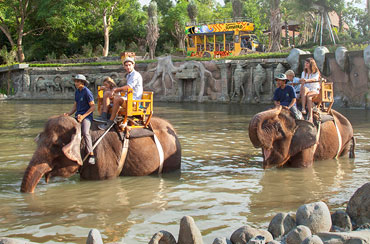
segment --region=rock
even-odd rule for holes
[[[270,223],[268,227],[268,230],[272,235],[274,239],[278,238],[285,235],[294,228],[296,227],[296,223],[294,214],[292,213],[278,213],[278,214],[274,216]]]
[[[268,242],[273,240],[272,234],[268,232],[269,231],[255,229],[249,226],[244,226],[242,227],[241,227],[232,233],[230,240],[233,242],[231,243],[237,244],[248,243],[249,240],[259,235],[265,237],[265,242]]]
[[[332,230],[333,232],[335,228],[336,229],[338,230],[338,228],[342,231],[350,231],[352,230],[352,226],[350,217],[349,216],[345,211],[339,210],[338,210],[331,215],[332,225]]]
[[[335,52],[335,58],[338,65],[342,70],[343,72],[346,68],[346,67],[348,60],[347,54],[348,50],[345,47],[341,46],[337,48]]]
[[[162,230],[154,234],[149,243],[150,244],[176,244],[176,240],[173,235],[169,232]]]
[[[366,65],[369,70],[370,68],[370,45],[369,45],[364,49],[364,53],[363,53],[365,65]]]
[[[286,244],[301,244],[301,242],[311,235],[311,231],[308,227],[303,225],[299,225],[288,233],[286,237]]]
[[[282,243],[276,240],[273,240],[267,243],[268,244],[279,244]]]
[[[299,63],[299,56],[303,54],[307,54],[308,53],[304,51],[296,48],[293,48],[290,52],[290,53],[286,59],[286,60],[290,66],[291,69],[296,73],[298,73]]]
[[[324,202],[314,202],[316,203],[305,204],[299,207],[296,214],[296,224],[299,225],[303,225],[309,227],[312,233],[315,234],[319,232],[321,232],[330,231],[332,223],[331,218],[330,212],[327,206]]]
[[[358,189],[356,191],[350,199],[347,205],[346,213],[347,212],[353,222],[358,226],[368,223],[370,223],[370,181],[362,186]]]
[[[232,244],[232,242],[228,239],[225,237],[219,237],[215,239],[212,244]]]
[[[370,243],[370,230],[360,230],[362,231],[341,232],[324,232],[316,234],[321,238],[321,240],[325,243],[346,244],[366,244]]]
[[[323,69],[325,60],[325,58],[326,53],[329,53],[329,50],[324,46],[319,46],[315,48],[314,53],[313,55],[318,67],[322,73]]]
[[[103,244],[103,241],[100,233],[99,230],[95,229],[91,229],[89,232],[86,242],[86,244]]]
[[[258,236],[254,237],[248,241],[248,244],[265,244],[265,237],[260,235],[256,235]]]
[[[198,228],[195,224],[193,218],[189,216],[184,216],[181,220],[180,224],[180,228],[178,240],[178,244],[203,244],[202,236]]]
[[[311,235],[313,236],[310,236],[305,239],[304,240],[302,243],[303,244],[323,244],[323,242],[320,238],[320,237],[316,235]]]
[[[31,242],[22,241],[17,239],[11,238],[0,237],[0,244],[31,244]]]

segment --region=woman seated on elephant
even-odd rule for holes
[[[111,103],[113,100],[113,89],[117,87],[116,83],[114,81],[111,77],[105,77],[103,81],[103,86],[100,87],[104,90],[103,97],[103,102],[101,111],[98,112],[100,112],[100,116],[94,119],[96,121],[106,122],[108,120],[107,116],[108,108]]]
[[[308,116],[308,120],[312,122],[312,106],[313,108],[312,98],[319,94],[320,90],[320,84],[319,82],[321,74],[314,59],[313,58],[309,58],[305,60],[304,70],[302,73],[300,81],[301,85],[300,96],[301,96],[302,110],[302,114],[306,114],[307,113],[305,108],[307,103]]]

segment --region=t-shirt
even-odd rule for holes
[[[143,92],[143,80],[141,74],[135,70],[134,70],[126,76],[127,81],[127,85],[131,87],[133,90],[133,100],[141,100]]]
[[[82,115],[86,113],[90,108],[90,107],[89,103],[95,100],[94,99],[92,92],[86,87],[85,87],[81,89],[81,92],[78,88],[75,93],[75,99],[77,107],[76,113],[75,114],[76,119],[78,114]],[[93,113],[91,113],[85,118],[92,121],[93,119]]]
[[[314,91],[318,93],[320,92],[320,84],[319,82],[315,82],[311,83],[311,82],[309,83],[305,83],[305,85],[304,86],[308,88],[310,91]],[[318,72],[311,74],[306,74],[303,70],[301,77],[302,78],[309,79],[313,79],[317,81],[319,81],[320,76],[319,72]]]
[[[283,89],[279,87],[275,90],[273,100],[275,101],[279,101],[281,106],[289,106],[290,102],[291,104],[292,99],[296,98],[296,95],[294,90],[292,86],[288,85],[286,85],[284,89]]]
[[[300,83],[300,79],[298,77],[294,77],[293,80],[294,81],[288,81],[287,85],[293,84],[294,83],[294,84],[298,84]],[[301,85],[297,85],[293,86],[293,85],[292,86],[294,89],[296,94],[299,94],[300,93],[300,89]]]

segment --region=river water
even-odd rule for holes
[[[182,146],[182,167],[181,174],[170,174],[161,178],[156,176],[138,177],[123,177],[106,181],[81,181],[77,175],[67,179],[55,178],[48,184],[41,180],[34,194],[21,194],[19,191],[24,171],[36,147],[33,139],[41,131],[47,117],[69,111],[71,107],[71,101],[48,102],[43,101],[0,102],[0,236],[21,239],[39,243],[85,243],[89,230],[95,228],[101,232],[104,242],[148,243],[153,234],[161,230],[168,230],[178,239],[179,224],[182,217],[186,215],[192,216],[201,232],[205,243],[212,243],[216,237],[230,237],[233,231],[244,225],[266,228],[275,213],[295,211],[301,204],[324,200],[332,211],[345,208],[347,202],[357,188],[370,181],[370,165],[369,161],[370,141],[370,111],[359,109],[338,109],[352,122],[357,142],[356,159],[345,158],[316,162],[312,168],[302,169],[277,169],[263,170],[261,166],[261,151],[253,147],[248,136],[248,126],[251,118],[255,113],[264,110],[267,106],[258,106],[230,104],[155,104],[155,114],[169,120],[177,130]]]

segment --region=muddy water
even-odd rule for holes
[[[35,149],[33,139],[42,128],[47,118],[52,115],[60,114],[70,109],[70,102],[25,102],[0,102],[0,236],[17,238],[39,243],[85,243],[89,230],[94,227],[100,231],[105,242],[148,243],[152,235],[159,230],[166,230],[178,237],[180,219],[186,215],[192,216],[202,233],[205,243],[212,243],[215,238],[224,236],[229,238],[233,231],[246,224],[256,227],[267,228],[269,222],[276,213],[294,211],[302,204],[321,200],[326,202],[331,210],[344,209],[348,200],[357,188],[370,180],[370,165],[369,161],[370,141],[370,112],[362,109],[347,110],[339,109],[352,122],[357,140],[356,159],[352,160],[346,158],[316,162],[314,167],[306,169],[274,169],[264,171],[261,167],[261,151],[253,148],[249,139],[247,130],[250,119],[257,112],[263,110],[264,106],[206,104],[156,104],[155,113],[169,120],[175,127],[181,140],[183,157],[181,174],[173,174],[160,178],[155,176],[141,177],[123,177],[108,181],[81,181],[77,175],[67,179],[54,179],[47,185],[42,179],[34,194],[23,194],[19,193],[23,173]]]

